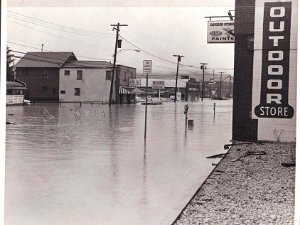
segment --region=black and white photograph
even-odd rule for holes
[[[0,225],[245,225],[300,225],[300,179],[296,163],[300,156],[296,141],[300,124],[297,119],[297,92],[298,0],[143,0],[1,0],[1,62],[0,97],[0,179]]]

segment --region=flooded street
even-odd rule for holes
[[[189,119],[194,119],[194,129],[185,129],[184,102],[175,103],[171,102],[148,107],[147,141],[144,142],[144,105],[113,105],[110,109],[108,105],[88,104],[34,104],[30,106],[15,106],[7,107],[7,120],[16,123],[7,125],[6,134],[6,163],[5,224],[10,225],[84,225],[89,224],[104,225],[166,225],[170,225],[214,167],[211,163],[217,163],[219,159],[205,159],[208,156],[225,152],[223,146],[231,140],[232,101],[218,101],[206,100],[202,102],[189,103]],[[213,105],[216,101],[216,117],[213,116]]]

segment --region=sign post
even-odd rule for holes
[[[152,73],[152,60],[144,60],[143,63],[143,70],[144,76],[146,73],[146,94],[145,111],[145,122],[144,135],[144,139],[146,139],[147,127],[147,113],[148,97],[148,75]]]

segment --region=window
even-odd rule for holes
[[[80,88],[75,88],[75,92],[74,95],[76,96],[80,96]]]
[[[60,93],[61,94],[65,94],[65,90],[61,90]]]
[[[46,79],[48,79],[48,70],[44,69],[43,72],[43,77]]]
[[[70,70],[64,70],[64,75],[66,76],[70,76]]]
[[[77,70],[77,80],[82,80],[82,74],[83,74],[82,70]]]
[[[49,89],[48,88],[47,86],[42,86],[42,91],[45,92]]]
[[[125,71],[123,81],[126,81],[127,77],[127,73]]]
[[[18,89],[14,89],[13,91],[13,95],[19,95],[19,90]]]
[[[54,95],[55,93],[56,95],[56,88],[54,88],[52,90]]]
[[[13,94],[13,90],[8,90],[7,88],[7,93],[8,95],[12,95]]]
[[[106,80],[111,80],[111,77],[112,71],[106,71]]]

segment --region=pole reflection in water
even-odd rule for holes
[[[147,141],[144,141],[144,105],[119,105],[81,104],[38,104],[29,106],[7,107],[7,114],[13,115],[8,118],[16,124],[7,125],[6,142],[5,224],[18,225],[28,224],[33,225],[62,225],[69,224],[76,225],[95,224],[116,225],[121,224],[142,225],[170,224],[189,200],[213,168],[210,164],[218,162],[218,159],[206,159],[207,156],[223,152],[223,145],[231,139],[231,129],[232,101],[218,101],[218,110],[213,123],[211,108],[213,101],[189,103],[189,117],[195,121],[193,130],[187,130],[183,112],[185,102],[167,103],[148,107]]]

